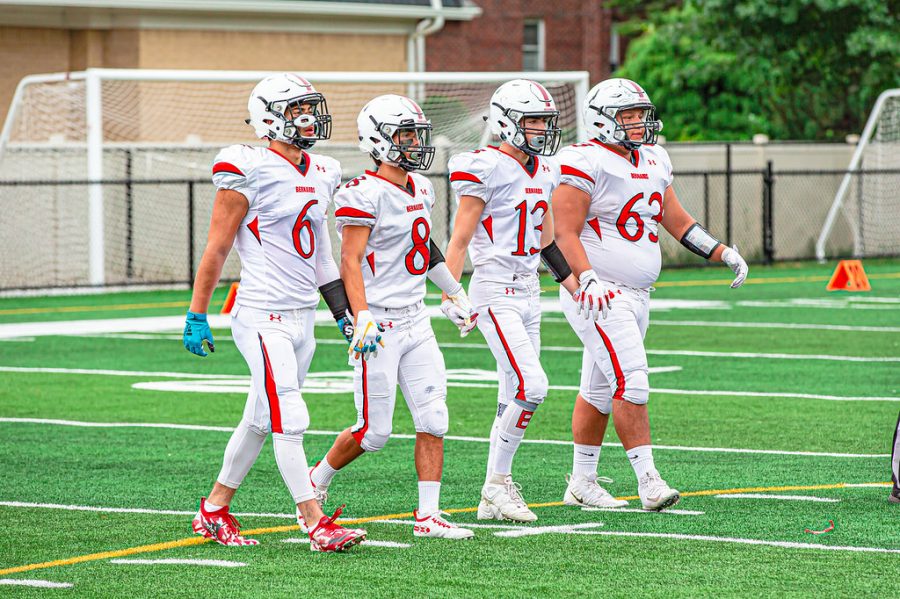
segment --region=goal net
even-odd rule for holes
[[[18,86],[0,137],[0,208],[6,216],[4,233],[0,238],[4,266],[0,272],[0,289],[189,282],[203,249],[215,190],[210,181],[211,162],[220,148],[235,143],[262,144],[244,122],[249,93],[266,72],[89,69],[84,72],[26,77]],[[340,160],[346,180],[371,167],[370,159],[357,149],[356,116],[364,104],[377,94],[398,93],[415,97],[434,125],[435,160],[428,174],[435,184],[437,202],[432,216],[434,241],[445,244],[453,212],[445,165],[452,154],[493,142],[484,122],[492,92],[503,82],[520,76],[538,80],[551,92],[560,110],[564,144],[580,139],[579,105],[588,88],[587,72],[493,73],[329,73],[303,73],[326,96],[333,123],[332,140],[318,143],[314,150]],[[226,265],[222,279],[238,278],[239,265],[234,254]]]
[[[816,245],[816,255],[819,260],[850,253],[857,257],[889,256],[900,255],[900,216],[897,209],[900,204],[900,88],[883,92],[879,97],[870,115],[847,172],[840,185]]]

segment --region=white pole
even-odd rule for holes
[[[847,172],[843,178],[816,244],[816,257],[820,263],[825,261],[825,245],[835,222],[840,208],[843,204],[844,197],[853,177],[852,171],[857,169],[863,153],[869,142],[883,106],[889,97],[900,96],[900,89],[893,89],[882,92],[879,96],[869,117],[853,155]],[[861,222],[853,229],[854,243],[854,255],[861,254],[861,247],[859,230],[862,226]]]
[[[93,69],[88,69],[86,81],[87,164],[88,180],[97,183],[103,179],[103,133],[102,110],[102,89],[100,73]],[[89,232],[88,236],[89,250],[89,280],[91,285],[99,286],[105,284],[104,216],[103,186],[98,183],[89,184],[89,206],[88,210]]]
[[[577,131],[576,140],[582,142],[587,140],[587,134],[585,126],[582,116],[582,106],[585,99],[590,88],[590,76],[588,72],[584,72],[584,76],[575,85],[575,103],[574,110],[576,114]]]

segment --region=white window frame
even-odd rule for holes
[[[527,51],[529,53],[537,52],[537,59],[536,70],[543,71],[546,69],[545,55],[546,55],[545,22],[543,18],[533,18],[531,19],[525,19],[523,25],[523,33],[526,26],[533,25],[537,25],[537,45],[523,43],[522,47],[523,59],[523,70],[524,68],[524,57]]]

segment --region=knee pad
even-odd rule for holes
[[[447,433],[449,425],[448,411],[445,398],[445,394],[433,398],[420,412],[418,425],[415,431],[429,434],[438,437],[442,437]]]
[[[526,401],[534,404],[539,405],[543,402],[547,395],[549,386],[549,382],[546,374],[541,370],[536,373],[532,373],[524,376],[525,396]]]
[[[608,415],[612,412],[612,391],[608,389],[588,389],[580,388],[579,393],[585,401],[598,410],[601,414]]]
[[[642,405],[648,403],[649,397],[649,380],[647,371],[643,370],[629,371],[625,376],[625,390],[622,399],[636,405]]]
[[[279,394],[280,402],[281,432],[286,435],[303,435],[309,427],[310,423],[310,419],[307,407],[298,390],[294,390],[283,395]]]
[[[376,452],[382,449],[387,443],[390,437],[390,430],[383,432],[377,432],[370,429],[363,434],[360,446],[365,452]]]

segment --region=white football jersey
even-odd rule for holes
[[[550,209],[551,194],[559,183],[559,167],[555,160],[544,157],[534,157],[534,171],[530,172],[515,158],[495,147],[490,147],[456,155],[449,160],[450,181],[457,200],[466,195],[482,199],[485,203],[481,224],[476,230],[469,245],[469,254],[476,271],[483,275],[503,277],[504,281],[514,274],[535,274],[539,268],[543,219]]]
[[[648,288],[657,280],[661,267],[661,253],[659,245],[659,225],[663,216],[663,200],[666,189],[672,184],[673,176],[671,161],[666,151],[658,145],[644,145],[631,152],[631,158],[620,155],[597,140],[565,147],[558,155],[561,172],[560,184],[570,185],[589,194],[591,198],[587,218],[580,237],[592,267],[600,278],[638,288]]]
[[[319,301],[316,273],[318,241],[328,234],[326,215],[330,201],[341,180],[341,170],[338,161],[328,157],[304,152],[304,161],[299,166],[271,148],[234,145],[221,150],[214,160],[212,179],[217,188],[234,190],[244,195],[249,203],[249,210],[239,226],[234,245],[237,249],[241,263],[240,284],[236,300],[239,304],[264,309],[282,310],[315,307]]]
[[[426,276],[430,257],[429,246],[434,190],[430,181],[418,173],[409,173],[408,188],[400,187],[369,170],[340,188],[334,197],[337,232],[340,236],[345,225],[371,227],[362,268],[367,304],[382,308],[400,308],[410,306],[424,299],[426,288]]]

